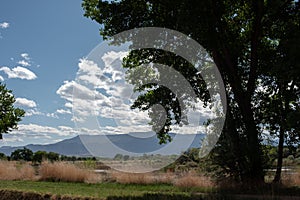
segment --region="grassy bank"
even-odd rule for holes
[[[190,192],[184,191],[177,187],[170,185],[163,184],[147,185],[126,184],[112,183],[86,184],[87,183],[54,182],[32,181],[0,181],[0,189],[15,190],[19,191],[34,192],[44,194],[53,194],[60,195],[84,197],[94,197],[102,199],[105,199],[110,196],[141,196],[147,193],[160,193],[171,194],[190,195]]]
[[[92,199],[103,200],[221,200],[234,199],[239,200],[250,199],[254,200],[259,199],[264,199],[268,200],[275,199],[285,199],[289,200],[294,199],[300,199],[300,188],[293,188],[279,189],[275,192],[267,188],[263,191],[248,191],[246,192],[238,189],[234,191],[230,190],[224,191],[210,191],[209,193],[203,194],[203,189],[199,188],[191,188],[188,190],[184,190],[180,187],[177,187],[173,185],[163,184],[142,185],[136,184],[127,184],[113,183],[109,182],[105,183],[90,184],[86,183],[58,182],[32,181],[0,181],[0,194],[6,194],[8,197],[0,200],[21,199],[28,200],[32,199],[49,200],[88,200]],[[41,194],[38,199],[35,194]]]

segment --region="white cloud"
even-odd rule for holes
[[[21,60],[17,62],[19,64],[25,67],[31,66],[31,64],[27,61],[23,60]]]
[[[25,115],[26,116],[40,115],[44,115],[45,114],[41,112],[35,108],[33,109],[26,110]]]
[[[56,113],[61,114],[72,114],[70,110],[58,109],[56,112]]]
[[[22,66],[26,67],[31,66],[31,60],[30,62],[31,58],[30,58],[28,53],[22,53],[21,55],[22,59],[20,61],[16,62]]]
[[[18,66],[16,67],[12,69],[11,69],[7,67],[1,67],[0,70],[1,71],[5,72],[8,76],[8,78],[16,78],[30,80],[36,79],[37,77],[33,72],[23,67]]]
[[[73,95],[77,95],[81,97],[81,99],[87,100],[91,100],[95,99],[96,92],[83,85],[79,84],[74,81],[65,81],[64,84],[55,92],[62,98],[67,100],[71,102],[73,102]]]
[[[73,104],[69,102],[67,102],[66,104],[65,102],[65,107],[69,108],[73,108]]]
[[[128,52],[115,52],[111,51],[103,55],[102,59],[105,64],[101,69],[95,62],[85,59],[80,59],[78,66],[79,68],[76,81],[65,81],[63,85],[56,91],[59,96],[68,101],[65,105],[68,109],[67,113],[70,113],[69,109],[72,108],[74,115],[72,119],[74,122],[83,123],[87,122],[92,117],[101,116],[102,118],[113,119],[121,127],[113,129],[115,133],[128,133],[131,131],[138,131],[137,127],[142,127],[141,130],[146,130],[146,126],[151,129],[152,128],[146,124],[150,121],[147,113],[136,110],[132,110],[130,106],[132,102],[131,95],[133,90],[133,86],[126,83],[125,80],[125,70],[121,65],[121,60]],[[58,110],[58,113],[66,113],[65,110]],[[103,132],[110,132],[112,131],[105,128]]]
[[[101,130],[82,128],[84,129],[79,129],[63,125],[56,127],[45,126],[36,124],[19,124],[18,126],[18,130],[13,130],[10,135],[16,135],[23,139],[26,137],[27,138],[31,138],[34,136],[40,136],[49,138],[53,138],[53,136],[63,136],[61,137],[69,136],[73,136],[81,134],[90,134],[97,135],[101,134]]]
[[[126,81],[126,70],[122,66],[121,60],[128,52],[115,52],[111,51],[104,54],[101,58],[104,64],[85,59],[80,59],[78,65],[79,69],[77,74],[76,81],[65,81],[61,87],[56,91],[59,96],[67,101],[65,105],[66,109],[57,110],[57,113],[66,114],[70,114],[72,108],[73,114],[72,120],[80,127],[85,127],[89,130],[98,127],[100,131],[88,131],[84,134],[95,134],[99,132],[109,134],[120,134],[136,132],[146,132],[151,131],[152,126],[148,125],[150,119],[147,112],[142,112],[138,109],[132,110],[130,107],[138,95],[133,92],[133,86]],[[199,132],[203,132],[204,128],[199,123],[200,117],[205,118],[212,116],[209,109],[203,109],[203,104],[201,103],[198,105],[194,105],[196,111],[189,114],[188,119],[190,123],[188,126],[180,127],[174,126],[172,132],[181,133],[189,133],[193,134]],[[112,119],[116,124],[111,124]],[[95,119],[98,119],[99,127]],[[96,122],[96,126],[90,124]],[[106,122],[106,120],[111,122]]]
[[[49,117],[59,119],[59,118],[56,113],[47,113],[46,116]]]
[[[23,106],[31,108],[35,108],[37,106],[35,102],[32,100],[31,100],[24,98],[16,98],[16,102],[15,103],[16,105]]]
[[[9,27],[11,25],[7,22],[3,22],[1,23],[0,24],[0,28],[5,29]]]
[[[49,134],[53,134],[61,136],[69,136],[75,134],[76,131],[69,131],[72,129],[67,130],[66,128],[62,128],[58,127],[58,128],[48,126],[44,126],[36,124],[20,124],[21,125],[18,125],[19,129],[13,132],[18,133],[22,133],[26,135],[28,133],[32,133]]]
[[[29,59],[30,61],[30,58],[28,53],[23,53],[22,52],[21,57],[28,61]]]
[[[24,142],[24,140],[18,136],[10,134],[9,135],[3,138],[3,142],[5,143],[5,146],[10,146],[6,143],[13,143],[20,142]]]
[[[3,82],[4,80],[4,79],[1,75],[0,77],[0,82]]]

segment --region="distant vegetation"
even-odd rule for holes
[[[238,187],[227,182],[219,182],[224,179],[214,175],[219,171],[218,166],[211,163],[205,158],[199,159],[199,149],[193,148],[185,152],[173,163],[160,170],[149,173],[131,173],[119,172],[106,167],[101,161],[94,157],[85,158],[64,156],[51,152],[36,151],[35,153],[28,149],[24,148],[15,150],[8,158],[4,154],[0,154],[1,159],[0,164],[0,193],[4,195],[13,195],[7,190],[17,190],[26,191],[26,193],[17,193],[21,195],[30,195],[34,196],[39,194],[27,194],[27,192],[37,192],[43,195],[67,195],[79,195],[83,197],[91,197],[113,199],[130,199],[137,195],[141,199],[154,198],[182,199],[184,195],[186,199],[199,199],[201,196],[193,196],[194,193],[205,193],[211,197],[202,199],[217,199],[219,193],[228,195],[229,190],[231,195],[240,192],[245,193],[245,189],[237,189]],[[284,173],[282,180],[285,187],[288,187],[300,185],[300,178],[299,157],[300,147],[292,149],[284,148],[284,163],[289,167],[293,167],[293,174]],[[149,158],[154,159],[163,159],[162,155],[144,155],[138,158],[119,154],[113,159],[109,159],[113,162],[132,162]],[[266,161],[270,167],[270,169],[276,166],[276,148],[271,146],[265,146]],[[268,187],[258,190],[250,190],[246,193],[263,194],[269,194],[271,191],[280,194],[286,192],[282,188],[278,188],[274,191],[273,185],[270,189]],[[300,194],[296,187],[291,194]],[[269,175],[274,177],[274,171],[270,174],[266,176],[266,180],[270,179]],[[159,196],[148,196],[153,193]],[[57,197],[53,196],[53,200]]]
[[[24,148],[18,149],[12,152],[10,156],[6,156],[4,153],[0,153],[0,160],[17,161],[31,161],[34,163],[40,163],[43,161],[48,161],[52,162],[57,161],[79,161],[92,160],[96,160],[96,158],[94,157],[87,157],[69,156],[61,155],[57,153],[54,152],[38,151],[35,152],[25,147]]]

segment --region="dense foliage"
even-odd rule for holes
[[[7,89],[6,86],[0,83],[0,110],[1,108],[0,117],[0,139],[2,139],[2,133],[7,133],[13,130],[13,129],[17,129],[17,125],[19,121],[20,122],[22,117],[24,117],[25,113],[25,111],[21,109],[17,108],[14,107],[15,99],[12,93],[12,91]]]
[[[223,166],[224,172],[245,183],[263,183],[264,171],[264,154],[260,143],[268,137],[274,142],[279,135],[278,172],[280,176],[283,143],[296,143],[299,138],[300,79],[299,54],[300,33],[299,22],[299,1],[289,0],[284,1],[278,0],[267,1],[257,0],[229,1],[225,0],[215,1],[205,0],[201,1],[193,0],[129,0],[111,1],[83,0],[84,15],[101,24],[100,32],[103,37],[107,38],[125,30],[146,26],[163,27],[176,30],[188,35],[201,44],[209,53],[214,60],[222,76],[226,89],[226,95],[228,106],[224,130],[219,142],[211,155],[216,164]],[[176,55],[147,49],[131,52],[123,62],[124,67],[133,68],[142,62],[162,63],[174,68],[184,75],[193,87],[199,98],[206,102],[209,101],[202,88],[201,77],[195,77],[199,81],[193,82],[195,73],[189,64]],[[162,103],[169,115],[164,131],[156,132],[162,143],[167,141],[172,122],[179,124],[186,119],[178,114],[178,105],[168,90],[162,87],[158,87],[149,90],[134,103],[133,108],[146,109],[158,102]],[[276,136],[271,138],[270,134]]]

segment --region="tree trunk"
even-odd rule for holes
[[[246,164],[244,152],[242,148],[241,149],[242,146],[239,134],[237,131],[237,128],[233,114],[231,109],[229,105],[227,112],[226,122],[229,130],[225,132],[227,133],[231,143],[231,150],[236,158],[237,166],[237,173],[235,178],[240,180],[242,183],[244,180],[243,174],[245,173],[245,171],[247,166]]]
[[[262,154],[260,146],[259,138],[259,134],[254,118],[254,113],[252,109],[250,99],[246,98],[247,99],[243,98],[243,93],[236,92],[236,100],[239,106],[245,128],[245,132],[247,137],[246,155],[248,160],[249,168],[249,169],[245,175],[244,173],[244,183],[248,185],[262,185],[264,182],[264,175],[261,156]]]
[[[249,161],[250,169],[249,168],[249,173],[245,175],[246,184],[249,184],[255,186],[260,185],[264,183],[264,175],[261,157],[261,152],[260,143],[258,137],[258,131],[252,115],[251,116],[247,116],[251,119],[245,121],[246,131],[247,131],[248,145],[247,149]]]
[[[279,88],[279,94],[280,98],[283,98],[283,101],[281,101],[280,106],[280,124],[279,135],[278,154],[277,159],[276,173],[273,182],[276,183],[280,183],[281,181],[281,176],[283,160],[283,150],[284,140],[284,136],[286,129],[286,120],[287,116],[286,116],[289,110],[289,99],[287,94],[285,93],[287,92],[285,86],[288,84],[284,81],[283,83],[278,83],[281,84]],[[290,87],[293,88],[294,86]]]
[[[282,164],[283,162],[283,152],[284,136],[284,132],[283,127],[280,127],[280,132],[278,148],[278,154],[277,159],[278,159],[277,161],[276,172],[273,182],[276,183],[280,183],[281,181]]]

